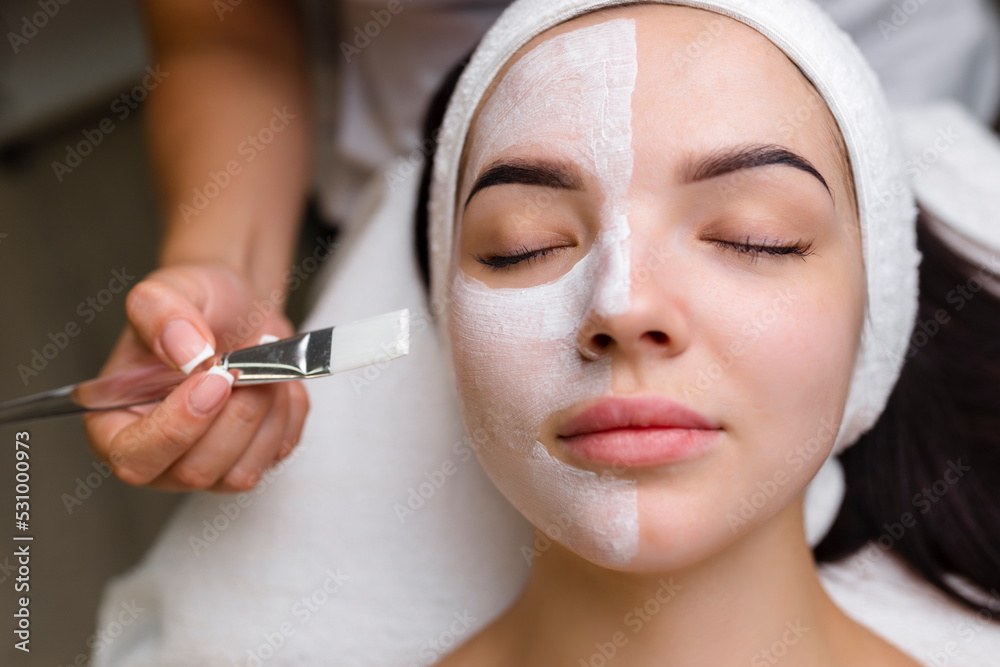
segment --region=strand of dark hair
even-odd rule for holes
[[[902,373],[877,424],[839,457],[845,471],[847,494],[834,526],[813,552],[818,562],[836,561],[862,548],[879,555],[889,549],[933,585],[964,606],[979,612],[983,605],[965,596],[944,578],[945,572],[960,575],[1000,599],[1000,584],[1000,299],[983,284],[999,279],[952,250],[929,226],[930,213],[922,209],[917,222],[918,246],[923,255],[920,271],[918,316]]]

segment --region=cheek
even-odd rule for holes
[[[689,368],[689,400],[699,405],[713,407],[726,429],[725,443],[712,458],[679,474],[639,482],[640,550],[632,565],[638,569],[669,568],[700,560],[738,538],[789,505],[815,475],[833,445],[846,398],[862,320],[861,293],[841,287],[851,281],[827,277],[821,281],[789,281],[786,286],[757,289],[735,287],[708,294],[692,312],[692,319],[701,322],[699,350],[689,350],[700,360]]]
[[[581,279],[585,267],[582,261],[559,280],[543,286],[524,289],[492,289],[458,272],[453,283],[449,330],[458,389],[465,413],[480,422],[502,425],[502,430],[490,433],[490,438],[522,453],[529,451],[537,437],[542,424],[552,412],[568,406],[590,395],[598,395],[608,389],[610,376],[606,365],[596,364],[584,365],[576,349],[575,334],[577,324],[583,317],[588,299],[586,287]]]
[[[553,283],[529,289],[492,289],[458,273],[453,284],[449,321],[449,334],[459,396],[466,427],[477,448],[477,455],[487,474],[509,501],[539,529],[588,560],[608,567],[627,564],[637,550],[638,534],[637,496],[634,482],[604,477],[566,465],[551,456],[537,439],[543,423],[553,412],[610,391],[610,363],[584,362],[576,349],[576,328],[593,298],[593,287],[585,278],[593,262],[580,261],[569,273]]]
[[[742,312],[733,312],[733,321],[740,321],[746,351],[736,359],[727,375],[725,394],[732,407],[729,434],[732,439],[733,493],[722,500],[725,512],[756,522],[778,511],[806,486],[827,457],[838,432],[859,342],[863,296],[845,285],[851,285],[846,276],[816,272],[807,277],[753,298],[745,293]]]
[[[804,282],[776,290],[766,298],[753,303],[754,308],[743,317],[743,332],[747,338],[746,351],[739,364],[734,364],[733,379],[747,406],[744,426],[754,432],[765,433],[784,432],[783,441],[807,438],[818,428],[821,417],[838,424],[842,413],[859,342],[861,322],[860,298],[842,284]]]

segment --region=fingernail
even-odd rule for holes
[[[212,366],[189,396],[192,409],[203,414],[213,411],[226,396],[234,381],[234,376],[218,366]]]
[[[188,374],[202,362],[215,354],[214,350],[191,323],[185,320],[175,320],[168,323],[161,337],[161,343],[167,355],[184,373]]]
[[[286,441],[282,443],[282,444],[278,453],[273,461],[271,465],[274,465],[280,462],[288,456],[293,450],[295,446],[296,442]]]
[[[268,334],[263,334],[260,338],[258,345],[262,345],[274,342],[281,340],[276,336]]]
[[[260,472],[250,473],[245,472],[242,468],[234,467],[228,474],[226,478],[227,482],[233,487],[240,489],[251,489],[256,486],[261,476]]]

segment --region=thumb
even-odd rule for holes
[[[144,344],[165,364],[189,373],[203,361],[216,353],[216,338],[202,312],[189,297],[172,284],[156,278],[148,278],[134,286],[126,300],[126,312],[130,324]]]

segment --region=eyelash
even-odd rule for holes
[[[720,240],[710,240],[715,246],[735,250],[738,254],[747,256],[753,265],[761,256],[766,255],[775,258],[794,256],[804,258],[815,253],[812,242],[804,244],[800,241],[794,244],[788,245],[768,244],[766,239],[761,243],[757,244],[751,243],[749,235],[745,242],[735,242]],[[518,253],[510,255],[496,255],[484,256],[476,253],[475,260],[495,271],[509,270],[516,265],[546,256],[559,249],[558,247],[545,248],[538,250],[528,250],[526,246],[521,246]]]
[[[515,265],[545,256],[560,248],[558,247],[550,247],[532,251],[522,245],[517,253],[512,255],[496,255],[484,256],[476,253],[475,257],[476,261],[488,266],[495,271],[508,270]]]
[[[755,264],[760,257],[765,254],[777,259],[790,256],[796,256],[804,259],[808,256],[814,254],[813,243],[811,242],[804,244],[800,241],[790,245],[768,244],[766,237],[762,243],[756,244],[750,242],[749,235],[744,242],[735,242],[720,240],[710,241],[717,246],[734,250],[739,254],[747,256],[750,260],[751,264]]]

